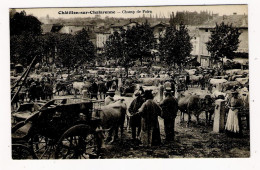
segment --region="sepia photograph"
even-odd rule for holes
[[[10,115],[11,155],[13,160],[58,159],[126,159],[161,158],[165,159],[184,158],[250,158],[250,114],[249,71],[248,4],[232,5],[152,6],[53,8],[9,8],[10,42],[10,97],[11,111]]]

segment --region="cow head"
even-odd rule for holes
[[[206,97],[200,99],[200,105],[202,110],[210,110],[214,108],[213,106],[214,102],[213,98],[209,95],[204,96]]]

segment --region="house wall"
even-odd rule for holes
[[[96,46],[99,48],[103,48],[105,43],[106,43],[107,39],[109,38],[110,34],[98,33],[96,35]]]
[[[238,49],[236,52],[247,53],[248,53],[248,29],[242,28],[244,29],[240,29],[241,35],[239,37],[239,41],[240,41]]]
[[[59,32],[62,33],[70,34],[74,34],[79,31],[80,31],[85,27],[81,26],[64,26],[64,28],[63,26]]]
[[[202,28],[204,29],[199,29],[199,53],[198,62],[200,62],[202,67],[203,66],[205,67],[209,66],[209,58],[210,54],[207,49],[206,44],[209,40],[210,34],[211,36],[211,30],[213,29],[208,29]],[[241,30],[240,28],[241,34],[239,37],[239,41],[240,41],[238,49],[236,52],[248,53],[248,29],[246,28],[242,28]]]
[[[210,29],[199,29],[199,38],[200,36],[199,41],[199,55],[208,56],[210,56],[210,54],[207,49],[206,44],[207,41],[208,43],[209,39],[209,38],[211,34]]]
[[[199,44],[200,38],[198,37],[193,37],[191,40],[192,48],[191,55],[194,55],[195,56],[199,55]]]

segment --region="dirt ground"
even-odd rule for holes
[[[250,145],[249,130],[243,130],[243,136],[239,138],[235,138],[229,137],[224,133],[216,133],[212,132],[212,126],[205,126],[202,118],[201,124],[197,125],[194,120],[191,124],[190,127],[186,127],[186,123],[180,123],[179,115],[176,117],[175,134],[175,141],[168,143],[164,143],[165,136],[164,133],[163,122],[161,118],[159,118],[160,129],[162,142],[161,146],[154,147],[148,148],[144,148],[140,146],[135,142],[131,140],[131,133],[125,131],[125,138],[121,141],[112,145],[107,145],[106,149],[102,157],[103,158],[226,158],[241,157],[245,158],[250,156]]]
[[[102,158],[233,158],[238,157],[243,158],[250,157],[250,134],[249,130],[245,130],[246,121],[242,121],[244,128],[243,132],[243,136],[238,138],[229,137],[224,133],[213,133],[213,121],[210,126],[205,126],[205,114],[203,113],[200,114],[200,123],[197,125],[195,121],[195,117],[192,115],[192,121],[189,127],[186,126],[186,122],[189,116],[185,115],[185,122],[180,123],[180,114],[179,112],[175,122],[175,141],[170,143],[164,143],[165,136],[163,124],[163,119],[159,118],[160,130],[162,142],[161,146],[154,147],[148,148],[144,148],[140,146],[135,142],[131,140],[131,132],[127,132],[125,129],[125,137],[119,142],[112,145],[107,145],[106,149]],[[128,107],[133,99],[134,98],[124,97]],[[191,92],[204,93],[204,92],[196,88],[188,90]],[[115,96],[116,99],[119,96]]]
[[[187,115],[185,115],[185,122],[180,123],[180,114],[179,112],[175,122],[175,141],[168,143],[164,143],[165,136],[163,124],[163,119],[159,118],[160,129],[162,144],[156,147],[146,148],[139,146],[139,143],[131,140],[131,132],[125,129],[123,138],[110,145],[106,144],[106,148],[100,158],[106,159],[113,158],[179,158],[229,158],[238,157],[243,158],[250,157],[250,130],[243,130],[243,136],[239,138],[235,138],[229,137],[224,133],[215,133],[211,130],[213,129],[212,124],[208,126],[205,126],[205,117],[203,113],[200,116],[200,124],[198,125],[196,124],[194,115],[192,117],[192,121],[189,127],[186,127]],[[128,107],[133,99],[132,97],[122,97],[125,99],[125,103],[126,103]],[[123,98],[117,95],[116,94],[115,98]],[[245,121],[242,121],[243,125],[245,129]],[[64,97],[66,96],[56,96],[55,98]]]

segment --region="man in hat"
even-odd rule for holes
[[[141,131],[140,138],[141,136],[141,141],[143,145],[148,147],[158,145],[161,143],[160,132],[159,124],[158,120],[158,116],[161,116],[161,109],[153,99],[153,97],[152,90],[145,90],[144,95],[145,101],[142,105],[137,114],[139,114],[141,117]]]
[[[175,119],[177,115],[178,109],[178,104],[177,100],[173,97],[171,93],[171,89],[170,87],[166,87],[165,98],[160,104],[162,111],[162,116],[161,116],[164,120],[164,128],[166,137],[165,141],[166,140],[167,142],[175,140],[174,139],[174,133]]]
[[[98,91],[98,85],[96,84],[96,80],[94,80],[91,85],[91,99],[94,98],[98,99],[97,95]]]
[[[136,114],[137,113],[139,108],[141,107],[144,102],[144,100],[139,91],[138,90],[135,94],[136,97],[131,103],[128,110],[129,112],[132,116],[130,118],[130,125],[132,132],[132,139],[135,140],[136,140],[136,128],[138,128],[137,135],[137,137],[139,137],[141,130],[141,119],[140,115]]]
[[[108,96],[105,98],[105,105],[108,105],[114,102],[114,98],[113,98],[115,94],[115,91],[113,89],[109,89],[107,93]]]
[[[171,89],[170,91],[174,96],[175,92],[175,84],[173,80],[167,80],[164,85],[164,90],[166,91],[167,88],[168,90]]]

